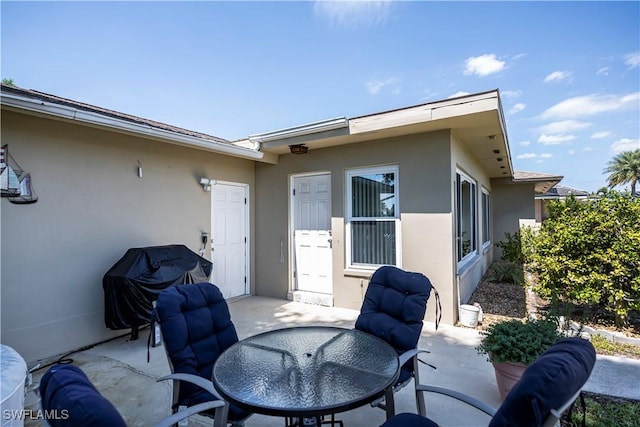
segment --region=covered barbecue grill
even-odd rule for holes
[[[129,249],[120,260],[115,263],[105,275],[103,279],[103,286],[105,302],[105,324],[107,328],[114,330],[132,328],[132,339],[136,339],[139,326],[149,323],[152,307],[160,292],[169,286],[205,282],[209,281],[212,268],[211,262],[195,253],[183,245],[160,246]]]

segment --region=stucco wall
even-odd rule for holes
[[[521,220],[530,220],[535,221],[535,208],[534,204],[535,190],[533,183],[513,183],[506,180],[499,179],[491,181],[493,190],[492,196],[493,208],[493,239],[494,243],[500,242],[505,240],[505,233],[513,234],[519,230]],[[502,254],[501,250],[494,245],[494,259],[500,259]]]
[[[312,149],[305,155],[282,155],[278,165],[256,164],[256,228],[257,256],[255,260],[256,272],[256,292],[261,295],[285,298],[292,287],[289,271],[289,177],[294,174],[326,171],[331,173],[333,245],[333,272],[334,302],[336,306],[359,309],[367,286],[369,274],[346,271],[344,237],[344,187],[345,171],[351,168],[393,164],[399,165],[399,201],[402,235],[402,268],[423,273],[428,276],[439,291],[445,305],[450,307],[453,297],[453,275],[451,230],[450,139],[448,131],[375,141],[316,150]],[[434,321],[434,303],[432,299],[428,306],[427,320]],[[451,313],[446,310],[442,319],[451,323]]]
[[[493,254],[490,246],[483,248],[482,224],[483,220],[483,212],[481,192],[482,187],[488,191],[491,199],[493,199],[493,190],[490,180],[476,159],[470,155],[458,138],[453,134],[452,139],[452,154],[451,175],[452,188],[455,188],[456,176],[458,169],[476,181],[477,228],[476,232],[477,240],[477,256],[463,266],[456,268],[459,294],[453,308],[456,320],[458,313],[458,299],[460,304],[467,303],[476,287],[493,260]],[[498,209],[493,204],[492,210]],[[451,238],[455,239],[455,231]],[[456,203],[454,198],[451,203]]]
[[[129,248],[170,244],[184,244],[195,252],[200,248],[200,231],[210,231],[210,193],[204,192],[198,180],[202,177],[249,184],[254,195],[254,162],[63,122],[23,115],[2,110],[2,139],[21,166],[30,172],[40,201],[31,205],[13,205],[3,198],[1,204],[1,245],[2,269],[1,274],[2,342],[15,348],[28,362],[58,354],[128,332],[108,330],[104,325],[103,275]],[[143,167],[143,178],[137,176],[138,159]]]

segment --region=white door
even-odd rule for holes
[[[331,230],[331,174],[315,175],[293,177],[293,212],[294,264],[294,276],[297,290],[327,294],[332,294],[332,253]]]
[[[242,295],[248,294],[247,246],[248,186],[231,184],[217,183],[212,186],[212,204],[211,208],[212,216],[211,239],[212,282],[218,286],[226,299]]]

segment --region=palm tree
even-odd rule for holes
[[[618,154],[609,162],[607,168],[605,168],[604,172],[609,174],[608,181],[608,186],[612,188],[618,185],[631,184],[631,195],[636,197],[636,185],[640,180],[640,148],[632,151],[626,151]]]

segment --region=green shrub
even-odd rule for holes
[[[502,260],[521,265],[527,264],[531,261],[534,248],[533,244],[534,232],[530,227],[522,227],[519,231],[513,234],[507,232],[505,235],[506,240],[496,243],[496,246],[502,250]]]
[[[533,269],[537,276],[537,292],[555,303],[560,300],[582,304],[593,304],[615,313],[618,326],[625,325],[629,310],[640,310],[640,198],[632,198],[615,192],[606,197],[580,202],[570,197],[566,202],[553,202],[549,204],[549,217],[534,238]]]
[[[547,319],[531,320],[525,322],[515,319],[504,321],[491,325],[482,333],[483,337],[476,349],[480,354],[487,354],[491,361],[500,363],[504,362],[521,363],[527,366],[535,360],[562,337],[562,333],[558,330],[558,321],[552,317]]]
[[[510,262],[506,263],[494,263],[492,266],[492,270],[487,279],[490,281],[500,283],[511,283],[520,285],[524,283],[524,275],[523,270],[520,266]]]

